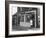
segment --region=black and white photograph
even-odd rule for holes
[[[7,35],[22,35],[26,34],[24,35],[29,34],[36,34],[36,35],[41,33],[42,36],[43,33],[43,29],[44,31],[43,26],[44,28],[43,24],[44,20],[43,22],[43,11],[44,13],[43,8],[44,10],[43,6],[44,2],[43,4],[39,3],[36,4],[32,3],[29,4],[28,2],[26,5],[26,2],[20,2],[22,3],[18,2],[10,2],[12,3],[8,3],[8,9],[7,7],[8,13],[7,11],[8,17],[8,31],[9,29],[8,33],[10,33]]]
[[[39,8],[27,7],[14,7],[14,6],[10,9],[14,11],[11,12],[15,14],[12,15],[12,31],[23,31],[26,30],[24,31],[32,30],[36,30],[40,29],[40,9]]]

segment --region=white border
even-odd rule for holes
[[[43,33],[43,9],[42,5],[30,5],[18,4],[9,4],[9,35],[14,35],[25,34],[30,34],[39,33]],[[12,31],[12,19],[11,8],[12,6],[23,7],[35,7],[33,8],[37,7],[35,8],[40,8],[40,30],[35,30],[23,31]]]

